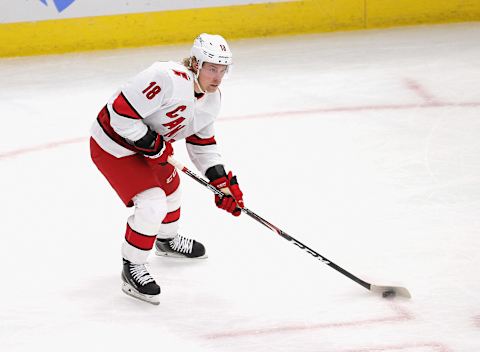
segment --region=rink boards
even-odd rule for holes
[[[470,21],[480,21],[480,0],[307,0],[303,1],[221,0],[167,2],[163,1],[138,1],[133,5],[126,1],[108,0],[100,2],[92,0],[39,0],[27,2],[11,2],[0,5],[0,57],[18,56],[144,46],[190,42],[200,32],[220,33],[230,39],[266,36],[364,29],[405,25]]]

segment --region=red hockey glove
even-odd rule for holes
[[[164,141],[163,137],[149,128],[144,137],[134,142],[133,143],[138,152],[142,153],[146,158],[149,164],[156,165],[158,164],[163,165],[167,163],[167,160],[170,155],[173,155],[173,148],[170,142]]]
[[[223,176],[214,180],[210,182],[213,186],[222,191],[227,196],[221,197],[215,194],[215,202],[218,208],[223,209],[235,216],[239,216],[241,214],[241,210],[244,206],[243,198],[243,194],[239,187],[236,176],[232,176],[232,172],[230,171],[227,176]]]

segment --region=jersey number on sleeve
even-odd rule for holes
[[[146,95],[147,99],[152,100],[161,90],[161,89],[157,84],[156,82],[151,82],[148,87],[143,90],[142,93]]]

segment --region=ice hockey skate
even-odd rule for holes
[[[178,258],[201,259],[207,258],[205,248],[202,243],[198,242],[194,240],[183,236],[178,233],[175,237],[168,239],[161,239],[157,238],[155,242],[155,251],[156,255],[161,256]]]
[[[144,264],[134,264],[123,258],[123,265],[122,278],[123,282],[122,287],[123,292],[133,297],[155,305],[159,304],[160,287],[157,284],[146,268]]]

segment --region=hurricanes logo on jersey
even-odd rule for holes
[[[76,1],[77,0],[53,0],[54,4],[56,8],[59,13],[63,11]],[[48,6],[47,0],[40,0],[44,5]]]

